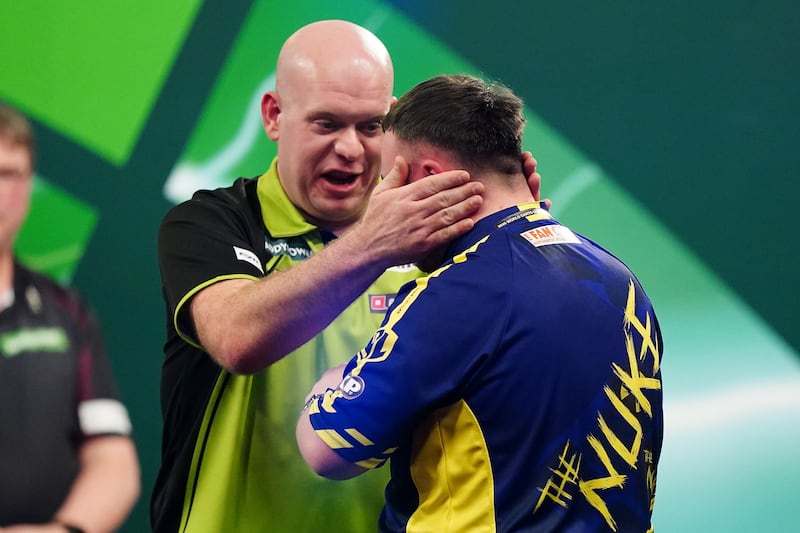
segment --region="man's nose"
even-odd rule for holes
[[[348,160],[354,160],[362,156],[364,152],[364,148],[357,130],[354,128],[343,128],[339,133],[335,145],[335,150],[338,155]]]

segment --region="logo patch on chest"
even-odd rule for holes
[[[563,226],[557,225],[546,225],[526,231],[520,235],[536,247],[555,244],[579,244],[580,240],[571,230]]]
[[[294,261],[298,261],[307,259],[312,256],[312,251],[302,239],[287,239],[281,238],[273,239],[267,236],[265,239],[265,248],[268,253],[273,256],[287,256]]]
[[[257,256],[254,252],[233,245],[233,247],[237,260],[244,261],[253,265],[254,265],[263,275],[264,271]]]
[[[385,313],[394,301],[396,297],[396,294],[370,294],[369,297],[370,312],[375,313]]]
[[[6,333],[0,336],[0,351],[5,357],[9,358],[14,357],[24,352],[62,352],[66,351],[69,345],[66,333],[63,329],[55,327],[49,328],[28,328]]]

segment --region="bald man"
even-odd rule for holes
[[[394,101],[392,60],[383,44],[367,30],[345,21],[320,21],[301,28],[286,41],[277,59],[276,90],[264,94],[261,109],[266,135],[278,144],[278,155],[265,174],[257,178],[238,178],[230,188],[199,192],[167,214],[160,229],[158,247],[168,328],[162,377],[163,442],[161,467],[152,498],[151,520],[155,532],[342,531],[374,531],[385,479],[379,476],[346,486],[335,486],[309,473],[294,445],[294,422],[308,390],[321,370],[346,361],[376,329],[400,285],[422,274],[408,263],[471,229],[483,188],[463,171],[444,172],[420,184],[406,184],[408,171],[402,161],[377,186],[383,133],[380,123]],[[535,162],[529,159],[526,167],[538,192]]]

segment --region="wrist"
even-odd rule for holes
[[[378,275],[391,266],[395,266],[398,262],[395,257],[397,247],[391,246],[387,247],[383,246],[384,239],[376,238],[377,232],[360,222],[349,231],[336,240],[341,244],[341,251],[345,256],[345,261],[349,258],[358,258],[359,268],[377,272]]]
[[[340,265],[355,270],[360,274],[370,277],[372,281],[389,267],[394,266],[393,259],[388,251],[383,248],[379,240],[375,240],[369,229],[364,227],[362,223],[358,223],[334,241],[329,247],[329,251]]]

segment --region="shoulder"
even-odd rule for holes
[[[172,207],[163,218],[159,227],[159,239],[179,240],[190,239],[200,234],[212,234],[230,231],[247,234],[260,230],[263,225],[261,221],[261,213],[256,190],[258,178],[239,178],[231,186],[212,190],[201,190],[196,192],[192,198]]]
[[[512,245],[512,236],[504,231],[493,228],[487,233],[477,234],[470,240],[461,242],[458,247],[451,249],[452,257],[448,263],[454,266],[446,276],[453,276],[456,272],[469,271],[472,276],[476,272],[487,271],[487,276],[496,269],[508,264],[508,259]],[[492,277],[497,278],[496,272]]]
[[[426,300],[442,299],[451,301],[456,297],[471,301],[478,301],[492,293],[506,291],[511,281],[512,255],[509,237],[502,232],[494,231],[487,234],[477,235],[472,239],[457,243],[456,247],[451,249],[452,255],[440,268],[416,283],[415,291],[423,295]]]
[[[164,218],[162,225],[175,221],[183,221],[195,219],[201,220],[211,214],[223,215],[227,213],[244,214],[258,207],[256,188],[258,178],[238,178],[231,186],[210,190],[197,190],[191,198],[180,203],[169,209]]]

